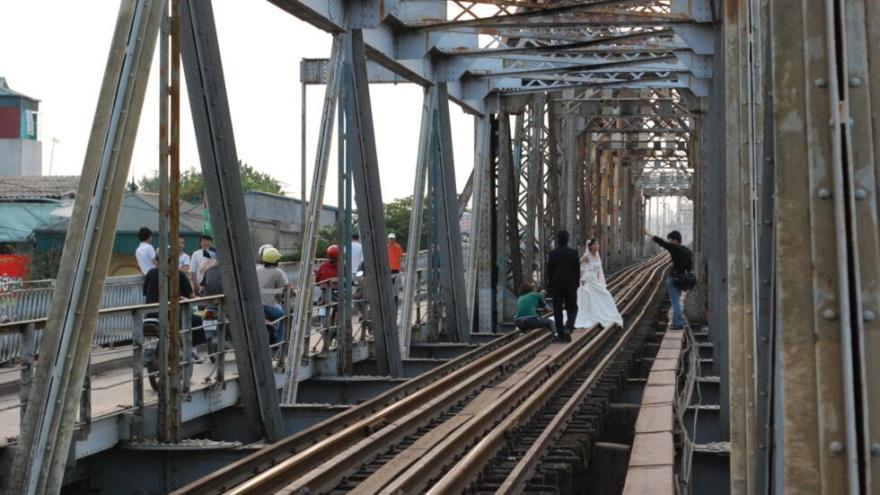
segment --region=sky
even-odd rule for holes
[[[39,131],[43,147],[43,174],[78,175],[81,170],[120,0],[0,0],[0,19],[5,19],[0,34],[0,77],[6,77],[10,88],[40,100]],[[288,14],[264,0],[214,0],[214,8],[239,159],[281,181],[288,196],[300,197],[301,95],[298,64],[302,58],[329,57],[331,36]],[[412,195],[423,90],[414,84],[371,85],[371,96],[384,201]],[[158,60],[155,56],[132,160],[130,176],[139,178],[158,169],[158,127],[159,99]],[[457,185],[461,191],[473,165],[473,119],[454,104],[450,103]],[[307,186],[311,183],[324,86],[310,86],[307,91]],[[199,167],[185,87],[181,92],[181,168]],[[336,205],[336,162],[334,145],[325,203]]]

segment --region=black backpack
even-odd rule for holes
[[[688,291],[694,288],[697,284],[697,280],[696,275],[692,272],[687,272],[680,274],[674,274],[674,283],[680,290],[684,291]]]

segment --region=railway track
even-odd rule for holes
[[[249,493],[455,493],[469,490],[511,493],[521,490],[535,472],[538,460],[583,409],[588,396],[597,395],[614,362],[623,354],[649,302],[656,294],[666,266],[666,256],[656,256],[609,276],[609,286],[626,321],[625,329],[614,327],[575,330],[570,344],[553,342],[546,332],[510,333],[323,422],[265,448],[174,492],[178,494]]]

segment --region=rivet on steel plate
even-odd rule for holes
[[[827,85],[827,81],[823,79],[816,79],[814,82],[814,84],[818,87],[826,87]]]
[[[859,200],[865,199],[867,196],[867,192],[862,188],[857,188],[855,192],[855,198]]]
[[[830,447],[831,451],[835,453],[839,453],[843,451],[843,445],[842,443],[838,441],[833,441],[835,442],[831,442]]]
[[[818,196],[822,199],[829,199],[832,195],[831,190],[827,188],[820,188],[818,192]]]
[[[822,314],[824,319],[828,320],[832,320],[836,319],[837,315],[836,316],[836,311],[832,309],[825,309]]]
[[[873,321],[875,318],[875,313],[871,310],[864,310],[863,315],[863,320],[869,322]]]

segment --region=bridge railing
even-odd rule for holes
[[[0,295],[0,318],[4,321],[19,321],[39,320],[47,316],[54,287],[54,280],[27,281],[26,286],[10,289]],[[144,300],[142,275],[107,277],[101,303],[101,309],[127,307],[142,304]],[[99,316],[93,344],[97,345],[110,346],[131,341],[132,315],[127,313],[105,312]],[[21,339],[19,333],[0,335],[0,363],[5,363],[21,357]],[[298,263],[284,263],[279,265],[285,272],[292,285],[297,286],[300,271]],[[38,346],[41,336],[40,331],[36,336]]]
[[[92,365],[105,355],[112,353],[115,360],[130,360],[132,372],[124,378],[94,386],[90,377],[84,381],[79,418],[80,427],[87,433],[92,421],[92,392],[131,385],[131,404],[120,404],[116,411],[131,410],[133,415],[133,433],[141,432],[145,380],[156,382],[160,374],[157,355],[158,339],[156,332],[145,332],[144,318],[158,311],[158,303],[146,304],[134,303],[99,309],[98,326],[106,333],[92,343]],[[181,301],[181,319],[180,366],[184,396],[189,395],[191,382],[223,387],[227,355],[234,352],[227,343],[228,327],[222,295],[189,299]],[[0,323],[0,352],[7,365],[0,369],[0,387],[8,390],[18,384],[19,402],[0,408],[0,413],[19,408],[22,419],[27,404],[40,342],[47,321],[45,317]],[[317,293],[310,324],[307,329],[310,347],[306,360],[333,348],[341,326],[338,317],[339,301],[320,301]],[[267,323],[267,327],[283,323],[285,330],[282,339],[270,345],[277,367],[284,368],[283,357],[292,332],[294,288],[286,288],[282,294],[282,317]],[[367,345],[373,339],[367,314],[367,301],[363,291],[355,291],[352,303],[352,344]],[[134,288],[141,291],[142,277],[128,277],[114,284],[119,293],[104,302],[125,302]],[[419,270],[417,301],[425,301],[427,292],[424,270]],[[216,309],[217,319],[206,323],[204,319],[192,318],[193,314],[200,316],[207,305]],[[193,336],[205,332],[204,352],[193,354]],[[200,377],[193,376],[195,364],[211,362],[210,369],[202,368]],[[424,321],[425,312],[417,305],[414,325]],[[26,292],[20,299],[29,304],[38,297]],[[9,374],[17,376],[17,380],[7,378]],[[46,286],[37,290],[51,290]]]

